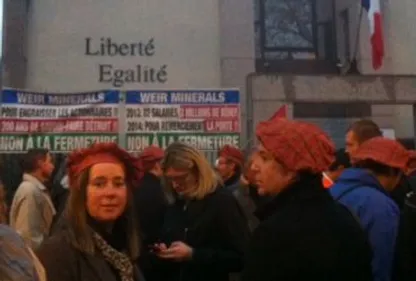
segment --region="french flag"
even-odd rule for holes
[[[277,120],[275,119],[283,118],[287,118],[287,105],[284,105],[282,106],[270,117],[268,121]]]
[[[375,70],[379,69],[383,65],[384,51],[383,29],[382,26],[382,17],[380,7],[380,0],[361,0],[363,8],[367,11],[368,15],[370,31],[371,36],[372,54],[372,63]]]

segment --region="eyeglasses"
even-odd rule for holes
[[[172,176],[165,176],[165,180],[169,183],[171,184],[174,183],[178,185],[183,185],[187,183],[189,181],[191,174],[190,172],[180,175]]]

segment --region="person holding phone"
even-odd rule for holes
[[[243,267],[243,254],[249,238],[249,231],[245,217],[233,195],[222,188],[220,180],[202,153],[194,148],[181,143],[174,143],[167,148],[162,163],[163,177],[168,205],[159,241],[151,246],[151,251],[157,259],[155,271],[159,272],[158,280],[183,281],[229,281],[229,274],[241,271]]]

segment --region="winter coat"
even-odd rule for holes
[[[344,171],[338,180],[332,187],[330,191],[334,199],[345,205],[358,217],[363,228],[367,233],[373,252],[373,260],[372,262],[374,281],[391,281],[392,269],[400,217],[400,211],[398,206],[371,173],[363,169],[352,168]]]
[[[156,259],[157,270],[160,274],[158,281],[228,281],[231,273],[241,272],[243,265],[243,256],[249,236],[249,231],[244,214],[233,195],[219,186],[216,191],[199,200],[186,201],[178,199],[168,207],[159,241],[165,243],[169,246],[172,242],[181,241],[193,248],[192,260],[183,262],[174,262]]]
[[[242,281],[276,281],[280,280],[289,281],[319,280],[334,281],[372,281],[371,264],[371,250],[365,234],[357,221],[347,209],[333,200],[329,193],[322,185],[322,175],[302,175],[299,181],[290,186],[279,194],[270,202],[257,211],[257,215],[262,221],[253,234],[248,249],[245,266],[242,276]]]

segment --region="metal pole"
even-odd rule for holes
[[[120,91],[120,97],[118,111],[118,142],[119,146],[125,149],[127,149],[126,140],[126,112],[126,92],[124,91]]]
[[[8,0],[0,0],[0,51],[0,100],[0,114],[1,112],[2,105],[3,99],[3,79],[5,68],[4,63],[4,59],[3,55],[4,51],[4,42],[6,38],[4,30],[5,22],[5,16],[7,8],[7,3],[6,6],[4,2]]]
[[[363,5],[360,5],[360,10],[357,27],[355,42],[354,52],[352,58],[354,60],[358,59],[357,58],[358,51],[359,47],[360,38],[361,30],[361,26],[363,14],[364,9]]]

